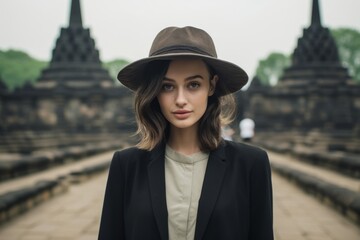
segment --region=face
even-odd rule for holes
[[[157,97],[161,110],[164,116],[168,121],[172,128],[186,129],[187,128],[197,128],[198,122],[205,112],[207,107],[208,97],[214,93],[216,82],[218,77],[215,75],[211,80],[207,66],[201,59],[179,59],[171,61],[162,83],[162,87],[160,92]]]

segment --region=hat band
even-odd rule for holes
[[[181,45],[172,45],[174,46],[165,47],[158,50],[150,54],[150,56],[154,56],[162,54],[178,52],[188,52],[197,53],[205,55],[212,56],[213,58],[213,55],[196,47]]]

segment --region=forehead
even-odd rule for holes
[[[166,75],[166,76],[174,74],[197,74],[208,75],[209,73],[208,68],[206,64],[202,59],[194,58],[181,58],[179,59],[175,59],[170,62]]]

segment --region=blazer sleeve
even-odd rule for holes
[[[124,179],[124,175],[122,174],[122,170],[120,165],[119,152],[116,152],[114,155],[110,165],[109,173],[106,187],[101,219],[100,222],[100,226],[98,238],[100,240],[114,240],[112,239],[120,240],[125,239],[124,233],[123,208]]]
[[[250,238],[248,239],[255,240],[273,240],[273,206],[272,191],[271,170],[269,160],[266,152],[261,150],[260,152],[254,160],[254,165],[252,166],[250,180],[251,184],[250,193]]]

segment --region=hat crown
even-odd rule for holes
[[[235,64],[218,58],[213,40],[208,33],[201,29],[189,26],[181,28],[172,26],[161,30],[156,36],[152,44],[148,57],[136,61],[131,63],[120,70],[117,77],[120,82],[131,90],[136,91],[143,84],[147,84],[147,78],[144,74],[149,63],[156,61],[170,61],[174,59],[185,57],[198,58],[202,59],[207,65],[211,67],[219,78],[216,88],[217,95],[221,96],[238,91],[242,87],[246,84],[248,77],[245,71]]]
[[[149,54],[149,56],[163,55],[177,53],[195,53],[202,54],[217,58],[217,55],[214,43],[211,37],[208,33],[203,30],[188,26],[183,28],[173,27],[169,27],[164,29],[158,33],[153,42]]]

